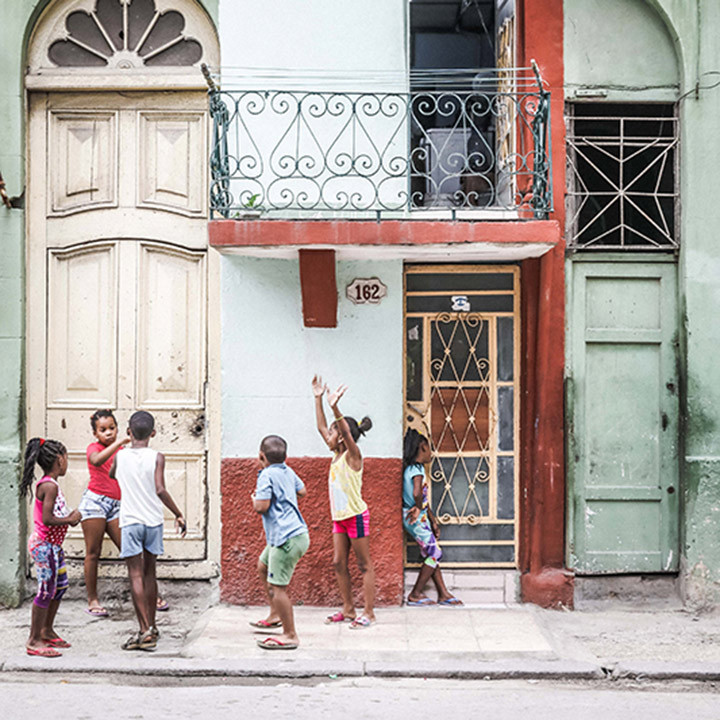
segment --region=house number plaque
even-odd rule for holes
[[[346,288],[346,297],[356,304],[378,304],[387,294],[387,287],[376,277],[371,278],[355,278]]]

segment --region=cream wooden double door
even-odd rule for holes
[[[207,558],[208,510],[208,265],[207,242],[207,129],[206,95],[198,93],[33,93],[30,98],[28,190],[27,319],[27,436],[39,435],[61,440],[69,449],[69,469],[63,485],[70,504],[76,506],[88,481],[85,450],[92,437],[89,417],[97,408],[112,408],[124,433],[131,412],[142,409],[155,415],[157,434],[151,444],[166,455],[166,482],[188,521],[188,536],[181,540],[173,532],[172,518],[166,516],[165,559],[197,562]],[[71,557],[84,554],[80,527],[71,530],[65,547]],[[109,543],[105,553],[115,554]]]

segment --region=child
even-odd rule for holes
[[[35,464],[39,464],[45,475],[36,483],[33,513],[34,531],[29,539],[28,550],[35,564],[38,582],[38,591],[32,606],[30,635],[26,644],[27,655],[46,657],[58,657],[63,654],[56,648],[70,648],[70,643],[64,640],[55,632],[53,625],[60,601],[68,586],[67,575],[62,544],[69,525],[76,526],[82,517],[77,509],[70,511],[58,484],[58,478],[65,475],[68,467],[68,458],[65,446],[58,441],[33,438],[27,444],[24,459],[24,469],[20,487],[21,496],[25,497],[33,484]]]
[[[87,462],[90,479],[78,508],[82,515],[82,527],[86,548],[84,564],[84,573],[88,602],[87,613],[94,617],[108,617],[108,612],[99,601],[97,593],[97,569],[104,533],[108,535],[117,548],[120,549],[121,535],[119,524],[120,503],[121,495],[117,480],[110,478],[109,473],[116,453],[131,440],[128,436],[118,439],[118,426],[112,410],[102,409],[97,411],[89,418],[96,441],[89,444],[86,451]],[[168,608],[167,603],[158,596],[157,609],[164,610]]]
[[[120,489],[116,480],[109,477],[109,472],[116,454],[122,447],[130,441],[129,437],[117,438],[118,430],[116,420],[111,410],[97,410],[89,419],[96,440],[88,445],[86,452],[87,462],[90,479],[78,508],[82,515],[82,527],[86,548],[84,571],[88,603],[87,613],[95,617],[107,617],[107,611],[99,602],[97,592],[97,569],[103,538],[106,532],[116,546],[120,547],[119,513],[120,509]]]
[[[327,617],[326,624],[350,621],[350,629],[365,629],[374,623],[375,575],[369,548],[369,510],[361,495],[363,463],[362,455],[357,445],[358,438],[372,428],[372,423],[367,416],[359,424],[351,417],[342,415],[337,405],[347,388],[342,386],[327,398],[336,419],[328,430],[322,404],[322,398],[328,388],[317,374],[313,379],[312,384],[315,401],[317,429],[334,455],[329,474],[329,487],[330,503],[333,521],[333,563],[343,602],[343,609]],[[358,566],[363,578],[364,610],[360,616],[356,616],[348,567],[350,546],[354,550]]]
[[[417,542],[424,561],[417,580],[407,599],[407,605],[412,606],[434,605],[436,603],[422,593],[427,581],[432,579],[438,592],[438,605],[457,606],[463,605],[462,601],[454,597],[447,589],[438,563],[442,556],[442,551],[437,543],[440,533],[437,521],[428,504],[424,465],[431,460],[431,451],[429,441],[416,430],[411,428],[405,433],[403,452],[403,525],[410,536]]]
[[[139,632],[131,636],[121,647],[126,650],[155,650],[159,635],[155,622],[157,592],[156,569],[156,557],[163,553],[163,503],[175,516],[175,526],[185,537],[186,527],[183,516],[165,487],[164,475],[165,455],[148,447],[150,438],[155,435],[153,415],[144,411],[137,411],[130,417],[128,431],[131,441],[131,447],[116,455],[109,474],[118,480],[122,494],[119,519],[121,534],[121,549],[120,556],[126,560],[131,587],[131,592],[139,626]]]
[[[285,440],[275,434],[263,438],[260,448],[259,458],[263,468],[259,474],[255,492],[251,495],[255,512],[261,514],[267,542],[258,562],[258,570],[269,599],[270,611],[268,618],[251,624],[255,627],[266,628],[282,625],[282,634],[256,641],[259,647],[270,650],[289,650],[298,648],[299,641],[295,630],[293,608],[287,590],[297,562],[307,552],[309,545],[308,528],[297,506],[297,497],[306,495],[305,486],[299,477],[285,463],[287,448]]]

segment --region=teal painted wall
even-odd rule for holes
[[[0,204],[0,369],[0,511],[0,605],[14,606],[20,602],[24,580],[24,511],[17,492],[23,439],[24,270],[24,231],[25,215],[23,209],[8,209]],[[21,195],[25,184],[24,102],[23,71],[27,39],[39,14],[49,4],[49,0],[0,0],[0,66],[4,70],[0,74],[0,168],[10,197]],[[219,0],[208,0],[202,3],[213,20],[217,20]]]
[[[565,0],[565,35],[566,97],[572,98],[578,87],[603,86],[615,79],[616,93],[607,99],[670,100],[668,82],[674,62],[680,82],[679,114],[681,131],[680,174],[681,206],[678,286],[680,314],[679,350],[682,380],[681,408],[682,412],[680,473],[682,489],[681,530],[681,584],[687,604],[698,609],[720,604],[720,396],[720,364],[717,359],[720,337],[717,309],[720,304],[720,210],[714,187],[715,163],[707,161],[720,151],[716,120],[720,115],[720,88],[713,88],[720,65],[720,2],[710,0]],[[643,90],[637,88],[660,79],[660,86]],[[669,48],[674,49],[675,61],[667,57]],[[663,58],[656,57],[658,49],[663,49]]]

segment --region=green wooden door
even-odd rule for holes
[[[579,573],[628,573],[677,571],[678,563],[678,384],[676,363],[677,310],[676,305],[676,265],[669,262],[610,262],[574,261],[570,272],[571,310],[569,319],[568,418],[569,526],[571,530],[568,562]]]

